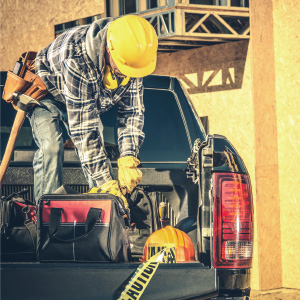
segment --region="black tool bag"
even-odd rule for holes
[[[42,196],[38,205],[37,228],[37,252],[38,260],[47,262],[54,261],[91,262],[128,262],[130,258],[129,235],[129,222],[126,217],[127,213],[122,201],[117,197],[110,194],[52,194]]]
[[[30,201],[24,199],[19,195],[23,193],[15,193],[9,196],[1,198],[1,261],[32,261],[36,260],[36,208],[35,204]]]
[[[128,200],[131,216],[130,242],[131,246],[131,253],[133,258],[141,258],[143,254],[143,249],[147,239],[153,232],[161,228],[160,222],[159,211],[159,203],[163,201],[163,197],[162,193],[158,192],[150,192],[142,188],[136,188],[130,196]]]

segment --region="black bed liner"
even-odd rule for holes
[[[118,299],[139,264],[135,263],[129,264],[116,264],[106,263],[102,264],[84,263],[2,263],[1,286],[1,300],[66,300],[71,299],[69,300]],[[174,264],[176,265],[161,264],[143,294],[142,299],[148,300],[163,299],[191,299],[195,298],[200,299],[207,299],[217,294],[217,282],[215,269],[209,268],[204,266],[200,263]]]

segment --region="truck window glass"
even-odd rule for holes
[[[191,149],[190,149],[187,136],[181,115],[173,93],[169,91],[150,89],[145,89],[144,97],[145,113],[145,126],[144,124],[145,140],[140,152],[139,157],[144,162],[148,162],[185,161],[189,157]],[[106,149],[111,159],[113,160],[117,159],[118,154],[117,145],[117,137],[116,118],[117,106],[101,116],[104,127],[104,137]]]

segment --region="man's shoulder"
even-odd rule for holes
[[[41,58],[44,57],[44,59],[51,61],[54,63],[68,59],[78,59],[82,54],[82,45],[85,41],[86,33],[89,27],[87,24],[83,26],[79,26],[68,30],[63,33],[56,38],[53,42],[43,49],[38,53],[37,58]]]

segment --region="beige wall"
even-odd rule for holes
[[[104,11],[104,0],[92,0],[87,2],[82,0],[70,0],[66,1],[54,0],[0,0],[0,71],[6,71],[12,69],[20,54],[29,50],[34,51],[38,51],[46,46],[54,40],[54,25],[63,23],[103,13]]]
[[[281,229],[282,276],[282,286],[291,288],[295,287],[300,288],[300,253],[299,249],[300,245],[300,173],[298,167],[300,160],[300,34],[300,2],[292,0],[275,0],[273,4],[274,44],[275,69],[276,102],[277,124],[277,134],[279,174],[280,213]]]
[[[256,174],[255,178],[256,182],[257,199],[256,204],[256,221],[258,245],[259,281],[259,290],[266,290],[282,287],[281,233],[280,222],[280,208],[278,164],[277,126],[276,103],[275,69],[272,1],[252,1],[250,9],[251,48],[252,54],[251,60],[252,66],[252,83],[254,115],[255,141],[255,154],[256,160],[255,164]]]
[[[257,198],[259,238],[259,262],[263,272],[260,273],[260,289],[264,290],[281,287],[290,288],[300,288],[300,253],[298,249],[300,245],[300,235],[298,234],[300,227],[299,217],[300,213],[300,175],[297,169],[297,163],[300,158],[299,148],[300,144],[300,129],[299,125],[300,117],[300,103],[299,99],[300,91],[300,61],[299,57],[300,49],[299,30],[300,32],[299,1],[286,1],[272,0],[264,1],[254,0],[250,8],[251,21],[251,39],[253,54],[253,101],[255,109],[256,147],[256,154],[257,160],[256,167]],[[263,140],[268,141],[268,145],[264,145]]]

